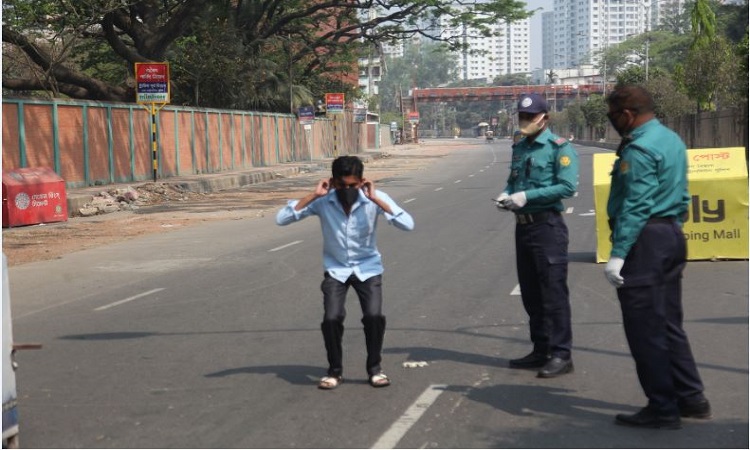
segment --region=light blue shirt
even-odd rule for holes
[[[291,201],[277,213],[276,220],[278,225],[286,225],[316,214],[320,220],[323,237],[323,262],[325,270],[334,278],[343,283],[353,274],[361,281],[383,273],[382,257],[377,248],[376,233],[378,215],[383,214],[389,223],[402,230],[411,231],[414,227],[413,218],[401,208],[384,192],[376,190],[376,196],[388,205],[394,214],[389,214],[365,196],[363,192],[359,190],[359,197],[352,206],[351,213],[347,217],[332,188],[326,196],[318,198],[299,211],[295,211],[298,200]]]

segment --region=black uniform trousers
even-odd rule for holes
[[[366,368],[368,375],[371,376],[381,372],[381,355],[386,323],[385,318],[382,314],[382,275],[374,276],[362,282],[353,274],[343,283],[332,277],[326,272],[321,287],[324,297],[324,317],[321,328],[324,339],[329,367],[328,376],[341,376],[343,371],[342,362],[343,358],[342,343],[344,328],[344,320],[346,315],[345,302],[349,286],[354,288],[359,300],[363,315],[362,321],[364,330],[367,353]]]
[[[681,280],[686,261],[686,243],[680,225],[671,219],[658,218],[649,220],[626,258],[621,273],[625,284],[617,290],[623,316],[623,325],[636,368],[640,383],[649,401],[649,407],[657,412],[668,415],[678,414],[678,402],[683,401],[688,403],[703,398],[703,387],[682,322],[683,318]]]
[[[564,359],[570,359],[572,343],[571,314],[567,282],[568,260],[568,229],[560,213],[555,211],[534,214],[533,222],[525,224],[517,223],[515,233],[517,270],[523,305],[529,317],[530,337],[533,344],[535,353],[546,354]]]

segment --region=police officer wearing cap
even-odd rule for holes
[[[654,101],[649,92],[640,86],[628,85],[616,88],[607,99],[609,107],[608,118],[622,139],[612,173],[611,189],[607,207],[613,246],[605,271],[606,278],[616,288],[622,311],[624,328],[641,385],[648,399],[648,405],[634,414],[617,414],[616,424],[653,428],[680,428],[682,417],[706,419],[711,416],[710,404],[703,394],[704,389],[682,323],[681,279],[686,262],[686,243],[682,230],[682,222],[688,208],[687,162],[686,147],[678,135],[661,124],[654,114]]]
[[[574,371],[571,357],[572,337],[570,304],[567,282],[568,260],[568,230],[561,213],[564,209],[562,199],[571,197],[576,192],[578,181],[578,156],[572,145],[566,140],[554,134],[547,129],[549,119],[547,102],[541,95],[529,94],[522,97],[517,104],[520,132],[525,136],[512,146],[512,161],[506,187],[496,200],[498,208],[512,211],[516,218],[515,238],[517,271],[524,308],[529,316],[530,337],[533,344],[532,352],[521,358],[510,360],[510,368],[539,368],[537,376],[541,378],[556,377]]]

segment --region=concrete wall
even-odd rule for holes
[[[76,101],[3,99],[3,146],[2,157],[3,169],[46,166],[51,168],[66,181],[68,188],[147,180],[153,178],[152,112],[143,105]],[[351,111],[332,118],[318,118],[307,132],[294,115],[166,106],[155,115],[157,142],[157,174],[159,178],[183,175],[239,170],[291,162],[317,160],[341,154],[354,154],[370,148],[364,124],[354,123]]]
[[[719,111],[709,111],[661,120],[663,124],[677,133],[683,140],[688,148],[706,148],[745,147],[747,154],[748,144],[748,118],[747,111],[739,108],[733,108]],[[608,125],[605,132],[604,143],[614,144],[615,149],[621,138],[612,127]],[[587,129],[575,137],[575,141],[599,141],[592,129]],[[554,131],[564,137],[569,137],[566,124],[562,124]]]

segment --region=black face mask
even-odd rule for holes
[[[359,189],[355,187],[349,187],[347,188],[342,188],[336,189],[336,195],[339,201],[345,210],[349,210],[358,198],[359,194]]]

